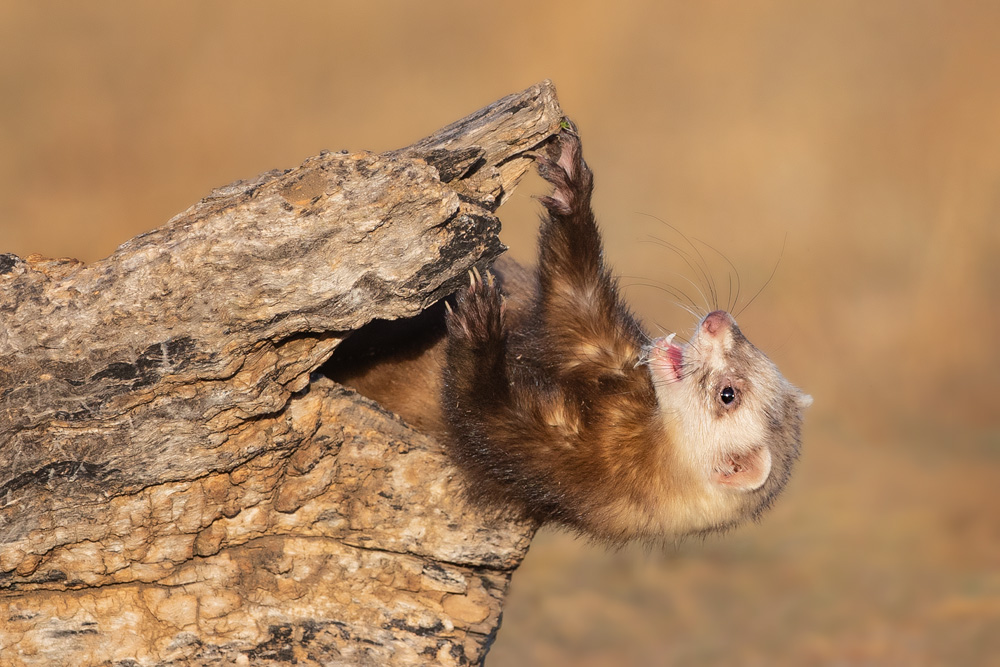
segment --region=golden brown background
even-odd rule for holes
[[[714,247],[737,267],[744,304],[779,264],[773,280],[740,318],[744,331],[817,400],[807,419],[804,455],[787,493],[761,524],[669,549],[608,551],[563,533],[543,530],[513,582],[505,622],[487,665],[988,665],[1000,659],[1000,353],[1000,4],[981,2],[550,2],[12,2],[0,1],[0,251],[100,259],[134,234],[161,224],[215,187],[275,167],[290,167],[323,148],[384,150],[402,146],[495,99],[547,77],[556,81],[564,110],[578,122],[597,181],[596,207],[605,229],[609,257],[624,276],[628,296],[652,327],[687,332],[694,323],[649,281],[664,281],[696,295],[698,276],[653,238],[685,243],[665,222]],[[501,211],[512,253],[531,259],[540,180],[532,178]],[[713,251],[700,246],[726,301],[733,269]]]

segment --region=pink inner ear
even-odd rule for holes
[[[730,456],[726,461],[725,470],[717,470],[713,476],[715,482],[740,490],[750,491],[758,488],[764,484],[770,473],[772,463],[771,454],[768,447],[764,446],[744,455]]]

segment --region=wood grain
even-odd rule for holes
[[[531,153],[558,130],[562,115],[551,83],[545,82],[503,99],[406,148],[388,153],[320,153],[291,170],[271,171],[218,189],[161,227],[126,242],[111,256],[94,264],[0,254],[0,665],[319,664],[472,664],[482,659],[496,629],[507,582],[526,550],[534,527],[471,514],[461,501],[459,482],[439,446],[367,400],[311,374],[348,334],[373,319],[412,316],[460,286],[469,267],[489,265],[502,251],[495,211],[531,164]]]

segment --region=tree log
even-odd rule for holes
[[[99,263],[0,256],[0,665],[473,664],[481,661],[499,625],[500,609],[510,576],[526,552],[534,526],[475,513],[463,504],[458,476],[439,445],[368,400],[312,373],[347,335],[372,320],[412,316],[462,285],[471,266],[486,267],[502,250],[495,211],[532,162],[530,154],[558,130],[562,114],[549,81],[503,99],[405,149],[383,154],[322,152],[295,169],[271,172],[221,188],[156,230],[135,237]]]

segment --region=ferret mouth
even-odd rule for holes
[[[670,335],[653,340],[646,352],[644,360],[666,375],[667,379],[674,381],[682,380],[683,358],[683,348],[672,342],[676,334],[672,332]]]
[[[769,477],[772,465],[772,458],[769,448],[765,446],[760,446],[747,453],[725,455],[714,468],[712,478],[716,483],[743,491],[751,491],[761,487]]]

